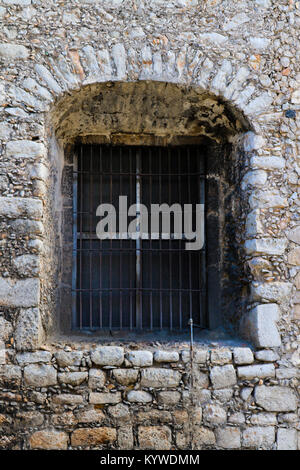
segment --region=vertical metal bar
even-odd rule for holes
[[[110,243],[109,264],[109,268],[110,272],[109,277],[109,283],[110,289],[109,294],[110,298],[109,307],[109,327],[111,330],[112,326],[112,302],[113,298],[112,293],[112,237],[110,237]],[[111,205],[113,201],[112,198],[112,178],[113,166],[112,162],[113,154],[112,147],[110,147],[110,203]]]
[[[77,321],[77,242],[77,208],[78,186],[78,155],[74,151],[73,158],[73,242],[72,265],[72,327],[73,329],[78,326]]]
[[[82,235],[83,227],[83,174],[84,176],[83,169],[83,148],[81,144],[80,151],[80,168],[81,172],[80,179],[80,269],[79,284],[80,292],[79,296],[80,300],[80,329],[82,329],[83,323],[83,317],[82,296],[82,259],[83,239]]]
[[[90,146],[90,173],[89,196],[89,210],[90,214],[89,215],[89,232],[90,236],[89,245],[89,286],[90,290],[89,297],[89,320],[90,328],[94,327],[93,326],[93,295],[92,286],[93,288],[92,279],[92,272],[93,274],[92,265],[92,243],[93,245],[92,236],[92,218],[93,196],[93,145]]]
[[[121,234],[120,239],[120,268],[119,272],[120,280],[120,291],[119,296],[120,294],[119,303],[120,315],[119,319],[120,325],[120,329],[122,329],[123,323],[123,307],[122,278],[122,254],[123,246],[122,235],[124,234]],[[119,150],[119,154],[120,178],[120,195],[122,195],[122,155],[121,146]],[[120,232],[120,225],[119,227],[119,234]]]
[[[160,232],[159,234],[159,272],[160,296],[160,329],[164,328],[163,327],[163,321],[162,300],[162,238]],[[161,205],[162,201],[162,193],[161,189],[162,185],[162,171],[161,156],[162,158],[161,151],[161,147],[159,147],[159,202]]]
[[[172,253],[171,248],[172,250],[171,233],[171,221],[170,219],[170,223],[169,244],[168,242],[169,248],[169,322],[170,320],[169,327],[171,331],[173,328],[173,302],[172,295],[173,297],[172,286]],[[169,147],[168,152],[168,170],[169,174],[168,181],[168,192],[169,200],[168,202],[170,206],[172,205],[171,196],[172,196],[171,189],[171,152]],[[174,219],[175,221],[176,214],[174,214]],[[175,229],[175,224],[173,226]],[[174,240],[175,242],[175,238],[174,236]]]
[[[102,303],[102,239],[100,239],[98,243],[99,243],[99,271],[100,269],[99,276],[99,282],[100,286],[99,293],[99,317],[100,315],[99,322],[100,328],[104,327],[103,326],[103,322]],[[100,195],[100,199],[99,203],[102,204],[102,196],[103,186],[102,181],[103,183],[102,174],[102,146],[100,146],[99,150],[100,154],[99,156],[100,160],[99,162],[100,182],[99,189]]]
[[[141,168],[141,150],[137,148],[136,155],[136,200],[137,214],[136,212],[138,222],[136,229],[136,292],[136,325],[138,330],[142,329],[142,319],[141,290],[141,253],[140,222],[140,214],[141,192],[141,174],[140,176]]]
[[[181,331],[182,329],[182,251],[183,241],[182,239],[179,243],[180,248],[179,249],[179,325]],[[181,155],[180,146],[178,149],[178,181],[179,203],[182,204],[181,187]]]
[[[153,264],[152,259],[153,255],[152,248],[152,238],[151,229],[150,232],[150,283],[150,330],[153,330],[153,277]],[[149,171],[150,175],[149,202],[149,209],[151,208],[152,198],[152,151],[150,146],[149,149]]]
[[[129,273],[130,279],[129,283],[130,291],[130,330],[134,329],[133,328],[133,278],[132,253],[132,247],[133,241],[132,243],[132,238],[130,238],[129,245],[130,250],[129,253],[130,264],[129,269]],[[133,176],[132,175],[133,170],[132,169],[132,150],[130,147],[129,152],[129,198],[130,198],[129,202],[130,206],[132,203],[132,193],[133,195],[132,180]]]
[[[188,259],[189,259],[188,263],[189,267],[189,293],[190,313],[190,319],[193,319],[192,298],[192,283],[191,262],[191,250],[189,250],[188,255]],[[187,148],[188,166],[188,201],[190,204],[192,203],[191,198],[191,186],[190,188],[191,172],[190,150],[191,149]]]

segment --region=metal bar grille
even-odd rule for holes
[[[80,145],[74,153],[73,198],[73,328],[85,329],[130,330],[187,330],[189,317],[202,327],[206,327],[206,282],[205,247],[198,251],[186,251],[184,236],[179,239],[174,235],[174,227],[171,222],[170,236],[166,240],[161,230],[154,239],[150,234],[151,225],[150,212],[151,204],[189,204],[205,203],[205,159],[197,147],[121,147],[93,145]],[[148,208],[148,219],[149,235],[134,239],[126,239],[120,235],[111,240],[100,240],[96,235],[96,228],[99,218],[95,214],[99,204],[110,203],[118,210],[120,195],[128,197],[128,207],[136,203],[138,216],[140,202]],[[117,212],[117,231],[122,232],[124,228],[119,228]],[[128,217],[129,223],[135,217]],[[136,230],[141,231],[138,224]]]

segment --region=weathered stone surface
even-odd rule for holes
[[[179,360],[179,356],[178,352],[174,351],[168,351],[158,350],[154,352],[154,361],[158,363],[167,363],[178,362]]]
[[[300,376],[300,372],[298,368],[286,367],[288,368],[279,367],[281,368],[276,369],[276,378],[282,380],[282,379],[299,378]]]
[[[217,428],[216,431],[216,437],[217,445],[225,449],[233,449],[240,448],[241,446],[241,433],[239,428],[230,427],[227,427],[223,428]]]
[[[149,393],[144,391],[134,390],[130,390],[127,395],[127,399],[129,402],[136,403],[148,403],[152,402],[152,395]]]
[[[300,244],[300,226],[298,226],[287,232],[286,233],[287,238],[291,241],[297,244]]]
[[[288,253],[288,264],[295,266],[300,266],[300,247],[297,247]]]
[[[277,450],[297,450],[298,446],[297,441],[297,430],[295,429],[291,429],[279,428],[277,434]]]
[[[10,322],[6,320],[1,316],[0,319],[0,342],[3,341],[8,341],[11,336],[13,331],[13,327],[11,323]]]
[[[218,348],[220,349],[213,349],[211,352],[211,360],[212,364],[221,365],[227,364],[231,362],[232,358],[232,352],[228,349],[222,348]]]
[[[87,381],[88,376],[88,372],[68,372],[66,373],[59,373],[58,375],[58,379],[59,383],[68,384],[72,385],[73,386],[78,386],[84,382]]]
[[[80,366],[83,355],[83,352],[79,351],[69,351],[71,352],[63,351],[59,351],[55,353],[55,357],[57,362],[59,366],[63,368],[71,366]]]
[[[37,308],[30,308],[28,309],[20,309],[16,324],[15,333],[15,337],[16,349],[20,351],[33,350],[37,348],[41,345],[44,338],[44,332],[41,321],[39,309]]]
[[[8,43],[1,43],[0,46],[0,57],[7,59],[13,60],[14,59],[27,59],[29,55],[29,50],[25,46],[16,44]]]
[[[217,425],[226,423],[227,419],[226,411],[221,407],[217,405],[207,404],[203,409],[203,417],[206,422],[213,425]]]
[[[250,161],[250,164],[252,168],[257,168],[267,170],[281,170],[285,167],[286,163],[284,158],[280,157],[273,156],[271,157],[259,157],[253,156]]]
[[[14,384],[19,385],[21,384],[22,376],[22,372],[20,367],[19,366],[7,365],[1,365],[0,370],[0,382],[3,383],[5,382]]]
[[[287,240],[280,238],[276,239],[268,238],[263,238],[257,239],[246,240],[245,244],[245,248],[246,254],[252,255],[253,254],[276,255],[283,255],[286,249],[287,245]]]
[[[38,305],[40,297],[40,282],[37,278],[32,278],[21,280],[12,279],[6,278],[0,278],[0,302],[3,307],[35,307]]]
[[[118,422],[128,422],[130,419],[130,413],[129,408],[128,406],[123,404],[123,403],[116,404],[118,405],[108,407],[108,414]]]
[[[209,357],[209,353],[208,349],[195,349],[194,351],[193,362],[196,364],[205,364],[207,361]]]
[[[158,402],[165,405],[176,405],[181,400],[181,396],[180,392],[176,391],[163,391],[158,393]]]
[[[239,378],[245,380],[251,380],[255,378],[268,378],[275,377],[275,368],[273,364],[264,364],[262,365],[255,365],[240,367],[237,368],[237,373]]]
[[[83,402],[84,401],[82,396],[73,394],[61,393],[63,394],[54,395],[53,399],[53,403],[61,405],[69,405],[74,406],[82,404]]]
[[[275,441],[275,428],[271,426],[261,427],[255,426],[253,427],[248,427],[243,433],[243,437],[242,442],[244,447],[259,449],[266,449],[271,447]]]
[[[13,261],[13,263],[14,267],[19,275],[24,276],[30,277],[31,276],[36,276],[39,274],[40,268],[40,261],[39,256],[35,255],[24,255],[16,257]]]
[[[117,437],[116,429],[108,427],[103,427],[99,428],[83,428],[77,429],[72,433],[71,438],[71,445],[75,447],[90,447],[99,446],[112,443],[116,441]]]
[[[258,426],[275,426],[277,423],[276,413],[259,413],[254,415],[251,418],[251,424]]]
[[[263,350],[255,352],[255,358],[260,361],[265,362],[274,362],[278,360],[279,359],[279,355],[275,352],[271,350]]]
[[[248,187],[260,187],[265,185],[268,176],[266,171],[262,170],[251,170],[253,171],[248,171],[243,178],[241,185],[242,189],[244,190]]]
[[[104,366],[119,366],[123,364],[124,358],[124,352],[123,348],[114,346],[102,346],[92,351],[91,356],[93,363]]]
[[[31,352],[21,353],[17,354],[16,359],[19,365],[23,366],[28,364],[41,363],[47,363],[51,362],[52,356],[51,352],[45,351],[34,351],[36,352]]]
[[[292,285],[287,282],[271,282],[269,283],[258,283],[251,286],[251,293],[254,301],[258,301],[279,302],[289,297],[291,294]]]
[[[41,413],[37,411],[21,411],[23,412],[18,412],[16,415],[16,421],[15,425],[22,427],[20,428],[29,427],[37,427],[42,425],[44,421],[44,415]]]
[[[159,450],[169,450],[171,447],[171,431],[169,427],[165,426],[140,426],[138,430],[138,435],[139,447],[140,449]]]
[[[235,412],[237,413],[233,413],[228,419],[228,422],[232,424],[239,425],[241,425],[245,423],[245,417],[243,413],[241,412]]]
[[[31,435],[29,440],[29,444],[31,449],[52,450],[66,450],[68,446],[68,436],[65,432],[53,430],[41,430],[43,431],[38,431]]]
[[[113,393],[107,392],[100,393],[92,392],[89,396],[89,400],[91,404],[115,404],[121,402],[121,394],[122,393],[118,392]]]
[[[105,415],[102,410],[92,408],[90,409],[81,411],[75,415],[79,423],[89,424],[90,423],[102,423],[105,419]]]
[[[53,366],[49,365],[39,364],[32,364],[34,365],[29,365],[24,368],[24,379],[26,384],[30,386],[37,387],[45,387],[57,384],[57,374],[56,370]]]
[[[133,366],[140,367],[142,367],[151,366],[153,362],[153,356],[152,352],[148,351],[140,350],[142,351],[130,351],[127,355],[127,359],[131,362]]]
[[[296,396],[292,390],[286,387],[276,386],[267,387],[262,385],[255,388],[255,399],[256,403],[267,411],[278,411],[276,412],[292,411],[296,410],[297,404]]]
[[[118,428],[118,440],[117,438],[118,445],[120,449],[132,449],[134,444],[134,439],[132,426],[122,426]]]
[[[210,374],[210,378],[215,389],[220,389],[228,387],[230,387],[236,384],[236,374],[233,366],[231,365],[226,365],[224,366],[216,366],[212,368]]]
[[[279,319],[279,309],[277,304],[263,304],[256,307],[246,314],[241,323],[241,333],[248,339],[253,340],[254,345],[261,348],[276,347],[280,346],[281,340],[276,323]]]
[[[113,369],[112,373],[116,381],[122,385],[126,386],[137,382],[139,374],[138,370],[134,369]]]
[[[9,156],[28,158],[41,157],[45,155],[46,151],[44,144],[38,142],[34,142],[29,140],[18,140],[14,141],[7,142],[6,149],[6,155]]]
[[[237,347],[239,348],[234,348],[233,353],[234,360],[235,364],[240,365],[245,364],[249,364],[253,363],[254,359],[253,354],[250,348],[242,347]]]
[[[193,434],[193,445],[194,449],[196,449],[200,450],[204,447],[209,446],[214,446],[216,442],[215,436],[213,431],[209,429],[204,427],[200,427],[196,426],[194,431]]]
[[[141,387],[162,388],[167,388],[178,387],[181,379],[181,375],[178,371],[174,371],[169,369],[155,368],[150,368],[146,369],[143,369],[141,373]]]
[[[105,372],[104,372],[101,370],[92,368],[92,369],[89,370],[89,379],[88,384],[89,388],[94,389],[96,389],[104,387],[106,381],[106,377]]]

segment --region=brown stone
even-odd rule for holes
[[[300,273],[298,273],[295,278],[295,284],[296,288],[300,290]]]
[[[109,444],[115,442],[117,437],[116,429],[107,427],[102,427],[100,428],[83,428],[77,429],[72,433],[71,440],[71,445],[74,447],[89,447],[100,446],[105,444]]]
[[[67,413],[59,414],[54,414],[51,419],[52,422],[54,426],[72,426],[76,425],[77,421],[72,412],[65,412]]]
[[[215,441],[215,436],[212,430],[209,429],[204,427],[196,427],[196,428],[193,433],[193,443],[194,449],[198,449],[199,450],[206,446],[212,446],[215,444],[216,440]]]
[[[87,409],[89,410],[84,410],[78,413],[77,416],[78,422],[83,423],[101,423],[105,418],[105,416],[102,410],[94,409]]]
[[[300,304],[298,304],[293,307],[293,319],[298,320],[300,320]]]
[[[139,426],[138,432],[139,448],[142,449],[165,450],[169,450],[171,447],[171,431],[169,427],[165,426]]]
[[[188,422],[189,420],[189,416],[187,412],[188,411],[182,410],[174,410],[172,414],[173,416],[174,422],[177,424],[183,424]]]
[[[142,423],[148,422],[159,423],[171,423],[172,421],[172,415],[170,412],[161,410],[154,410],[156,409],[146,412],[138,412],[136,416],[137,422]]]
[[[289,252],[288,257],[288,264],[298,266],[300,265],[300,247],[298,247]]]
[[[133,430],[131,426],[123,426],[118,429],[118,447],[121,449],[132,449],[134,444]]]
[[[43,431],[38,431],[31,435],[29,440],[29,444],[31,449],[55,450],[66,450],[68,446],[68,436],[66,433],[53,430],[41,430]]]

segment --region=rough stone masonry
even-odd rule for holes
[[[299,46],[300,2],[293,0],[101,0],[44,1],[40,0],[0,0],[0,425],[0,448],[11,449],[300,449],[299,397],[300,385],[300,143],[300,50]],[[65,277],[68,256],[62,256],[66,233],[66,221],[71,208],[63,177],[71,166],[67,150],[74,142],[153,143],[167,144],[201,137],[228,148],[237,176],[234,186],[227,184],[227,199],[232,207],[239,207],[237,229],[231,238],[224,234],[224,254],[229,253],[229,244],[239,245],[238,258],[229,262],[243,271],[240,283],[242,302],[226,304],[226,327],[232,323],[235,336],[227,344],[217,332],[202,344],[197,344],[190,358],[188,339],[160,344],[155,341],[121,341],[93,336],[79,338],[71,332],[63,336],[58,318],[63,312],[57,297],[67,298]],[[228,290],[233,279],[226,274],[224,281]]]

